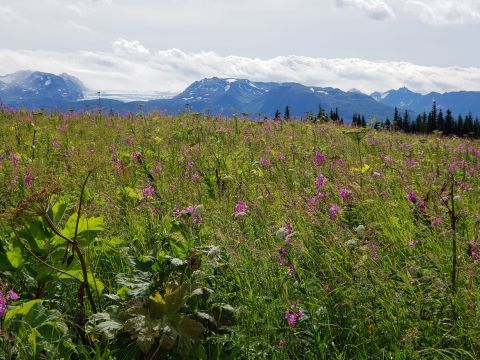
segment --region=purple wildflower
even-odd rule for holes
[[[20,298],[20,297],[17,293],[12,290],[14,289],[10,289],[8,292],[8,296],[10,300],[15,301],[19,300]]]
[[[33,179],[32,175],[30,171],[28,171],[24,177],[24,182],[27,187],[31,187],[33,183]]]
[[[438,218],[433,219],[431,223],[432,227],[437,227],[441,225],[442,223],[442,222],[441,218],[437,217]]]
[[[11,160],[12,164],[12,166],[16,167],[18,165],[19,159],[18,154],[17,156],[14,152],[10,153]]]
[[[200,179],[200,174],[197,172],[195,172],[195,173],[191,175],[191,180],[196,182],[197,181]]]
[[[479,244],[475,242],[471,242],[470,244],[469,242],[469,251],[470,255],[475,262],[479,262],[480,260],[480,256],[478,253]]]
[[[315,151],[314,158],[315,164],[320,165],[321,165],[326,161],[326,157],[319,151]]]
[[[152,172],[155,174],[158,174],[162,172],[162,165],[160,162],[156,164]]]
[[[7,300],[3,291],[1,289],[0,292],[0,318],[4,317],[7,311]]]
[[[237,219],[237,218],[245,215],[249,212],[249,208],[247,204],[243,201],[239,201],[235,206],[235,219]]]
[[[268,168],[270,164],[269,160],[264,156],[262,156],[261,159],[261,164],[264,168]]]
[[[137,151],[133,151],[131,154],[132,157],[139,163],[143,162],[142,161],[141,157],[141,153]]]
[[[471,188],[469,184],[465,182],[464,183],[463,181],[459,183],[459,185],[460,189],[465,190],[470,190]]]
[[[339,195],[341,199],[345,202],[346,202],[353,196],[353,192],[347,189],[343,188],[341,188],[338,192]]]
[[[329,209],[329,214],[331,219],[333,220],[337,218],[339,213],[341,209],[337,204],[333,204]]]
[[[319,175],[315,180],[315,188],[317,191],[317,192],[324,188],[325,187],[327,182],[327,178],[323,175]]]
[[[293,277],[295,274],[296,268],[294,264],[289,264],[288,276]]]
[[[292,306],[292,308],[284,312],[284,319],[286,319],[290,327],[295,327],[297,324],[298,320],[304,317],[305,313],[303,309],[300,309],[297,311],[295,306]]]
[[[191,205],[190,205],[186,207],[182,210],[182,215],[185,215],[192,214],[194,210],[194,207]]]
[[[414,192],[410,192],[407,196],[408,201],[413,202],[411,203],[416,203],[418,200],[419,199],[417,194]]]
[[[155,192],[155,188],[152,186],[148,186],[150,187],[147,187],[142,190],[142,194],[144,198],[152,198],[154,196]]]

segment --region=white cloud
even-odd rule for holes
[[[385,20],[390,19],[395,17],[395,13],[391,6],[382,0],[336,0],[336,6],[342,8],[349,8],[363,11],[371,18],[377,20]]]
[[[408,0],[405,5],[404,9],[428,24],[435,25],[459,25],[471,23],[480,23],[480,0]]]
[[[427,24],[440,26],[447,25],[459,25],[475,23],[480,23],[480,0],[381,0],[335,0],[336,7],[343,8],[353,9],[365,12],[370,18],[378,20],[385,20],[395,18],[398,13],[402,12],[414,17]]]
[[[337,87],[345,90],[356,88],[367,93],[378,90],[383,91],[404,86],[419,92],[465,90],[480,90],[480,67],[427,67],[404,62],[371,61],[354,58],[328,59],[291,55],[264,59],[235,56],[222,56],[214,52],[187,53],[177,49],[150,51],[137,42],[120,39],[112,44],[114,51],[108,52],[90,52],[84,51],[67,53],[47,51],[15,50],[0,50],[0,67],[5,74],[24,69],[38,70],[55,73],[67,72],[78,77],[92,90],[110,91],[151,92],[180,92],[193,81],[212,76],[244,78],[259,81],[293,81],[309,85]]]
[[[120,38],[115,41],[112,44],[113,49],[116,54],[121,55],[126,55],[124,54],[133,55],[147,55],[151,52],[146,48],[138,41],[130,41]]]
[[[13,23],[15,22],[20,23],[24,23],[24,24],[28,22],[25,18],[21,16],[12,8],[8,6],[0,6],[0,19],[8,23]]]

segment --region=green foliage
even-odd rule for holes
[[[160,255],[158,259],[153,258],[145,259],[130,259],[136,265],[137,270],[128,274],[117,274],[117,281],[119,288],[116,295],[108,296],[118,303],[109,307],[105,312],[92,315],[86,328],[92,339],[102,338],[107,341],[119,341],[118,351],[122,351],[122,347],[130,345],[120,341],[127,332],[130,338],[145,356],[152,357],[159,352],[168,352],[181,358],[192,356],[206,358],[205,351],[201,343],[208,328],[217,330],[223,327],[221,312],[217,310],[219,305],[210,303],[210,297],[213,291],[203,286],[200,282],[202,275],[192,260],[197,257],[192,255],[189,261],[183,261],[179,259]],[[212,248],[190,249],[191,253],[203,252],[207,257]],[[234,311],[231,307],[227,310],[233,315]],[[208,314],[209,308],[216,316]],[[150,268],[147,272],[138,269]],[[155,273],[153,269],[162,269]]]
[[[186,358],[231,359],[480,358],[479,204],[480,200],[480,143],[472,138],[443,137],[440,133],[424,135],[342,126],[338,111],[332,109],[328,123],[323,110],[310,122],[232,120],[188,112],[174,117],[155,114],[106,115],[98,113],[34,114],[35,126],[30,125],[30,113],[0,110],[0,291],[7,303],[7,319],[1,323],[0,358],[13,359],[30,351],[40,358],[62,358],[61,350],[75,344],[75,359],[161,359]],[[452,119],[433,111],[430,120],[426,114],[413,124],[397,114],[394,127],[419,133],[436,124],[445,128]],[[42,324],[54,323],[53,340],[43,333]],[[32,300],[31,310],[15,315],[15,306],[25,306]],[[10,300],[10,288],[20,294],[20,300]],[[80,195],[83,194],[77,233],[75,238]],[[25,316],[35,329],[21,328]],[[35,157],[30,143],[36,130]],[[471,119],[464,118],[462,127],[471,127]],[[355,120],[363,126],[364,120],[358,115]]]
[[[49,310],[43,306],[43,300],[31,300],[21,305],[16,306],[9,310],[5,317],[3,327],[8,332],[14,335],[16,339],[14,352],[17,353],[19,358],[26,359],[70,359],[77,351],[71,339],[67,325],[59,311],[55,310]]]

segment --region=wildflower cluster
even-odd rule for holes
[[[234,218],[237,219],[246,215],[249,213],[249,208],[247,204],[243,201],[239,201],[235,206],[235,211]]]
[[[11,301],[16,301],[20,299],[20,297],[16,292],[11,289],[5,294],[3,287],[0,286],[0,318],[4,317],[7,311],[8,303],[9,299]]]
[[[304,317],[305,316],[305,312],[302,308],[298,308],[298,310],[296,305],[292,305],[288,310],[284,312],[284,319],[286,319],[290,327],[296,327],[298,320]]]
[[[288,223],[279,229],[278,229],[275,235],[278,240],[281,240],[285,243],[278,248],[279,256],[279,261],[280,265],[288,268],[287,274],[292,277],[294,276],[295,272],[295,266],[292,262],[287,259],[290,252],[290,246],[292,242],[292,238],[295,233],[294,233],[292,224]]]

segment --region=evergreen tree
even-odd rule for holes
[[[352,119],[352,126],[359,127],[361,124],[361,120],[358,114],[356,113],[354,113]]]
[[[435,130],[437,129],[437,108],[436,103],[434,100],[432,107],[432,109],[428,116],[427,125],[427,133],[431,133]]]
[[[438,113],[437,122],[437,130],[444,132],[445,128],[445,122],[442,110],[440,109]]]
[[[332,109],[330,112],[330,119],[332,119],[334,121],[339,121],[340,119],[338,112],[338,108],[336,108],[335,111],[335,113]]]
[[[323,119],[321,120],[325,119],[325,111],[321,106],[319,103],[319,110],[317,115],[317,119]]]
[[[310,110],[307,114],[307,118],[306,120],[310,122],[316,122],[316,118],[313,112],[311,111]]]
[[[455,134],[459,136],[461,136],[463,135],[463,131],[464,123],[462,115],[459,115],[458,118],[455,128]]]
[[[393,127],[395,131],[397,130],[401,130],[402,126],[402,120],[400,119],[399,112],[397,107],[395,107],[394,112],[393,123]]]
[[[289,120],[290,118],[290,110],[288,104],[285,109],[284,116],[284,118],[285,120]]]
[[[426,133],[425,132],[427,128],[428,122],[428,117],[426,113],[424,112],[422,116],[422,121],[421,128],[420,132],[422,133]]]
[[[480,122],[478,118],[476,118],[473,124],[473,133],[475,138],[480,138]]]
[[[416,133],[420,133],[424,130],[423,129],[422,115],[419,114],[416,119],[415,127],[415,131]]]
[[[361,116],[361,127],[366,128],[366,121],[364,116]]]
[[[274,120],[281,120],[281,115],[279,110],[277,109],[275,113]]]
[[[390,129],[391,127],[391,123],[389,119],[390,118],[387,118],[384,124],[384,125],[386,129]]]
[[[473,123],[474,125],[473,117],[472,113],[469,113],[466,117],[464,123],[463,131],[461,132],[465,135],[472,136],[474,135],[474,130]]]
[[[406,133],[410,132],[410,123],[408,110],[405,110],[404,115],[402,121],[402,127],[403,131],[408,132]]]
[[[447,135],[453,134],[455,123],[452,113],[450,109],[447,109],[447,111],[445,119],[445,129],[444,133]]]

